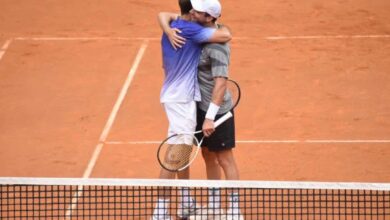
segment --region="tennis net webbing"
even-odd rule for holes
[[[368,183],[333,183],[319,182],[247,181],[164,180],[144,179],[81,179],[59,178],[0,178],[0,219],[151,219],[154,213],[157,219],[180,219],[179,216],[186,216],[190,219],[330,219],[371,219],[390,220],[390,184]],[[187,212],[184,207],[188,205],[192,204],[191,212]],[[156,206],[163,195],[170,200],[160,200],[160,206]],[[156,207],[166,207],[161,212]],[[189,194],[185,199],[186,193],[182,190],[188,190]]]

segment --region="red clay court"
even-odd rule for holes
[[[0,176],[150,178],[158,177],[159,166],[154,155],[158,143],[166,134],[167,122],[158,98],[163,78],[159,37],[162,35],[155,18],[159,11],[177,11],[177,1],[118,0],[99,2],[87,0],[81,1],[70,0],[61,2],[43,0],[36,3],[17,0],[10,1],[2,0],[0,18]],[[233,30],[231,77],[240,83],[243,91],[243,99],[237,110],[237,147],[235,152],[242,180],[282,180],[390,182],[390,27],[390,2],[385,0],[301,1],[293,3],[286,1],[244,1],[222,0],[223,10],[222,21]],[[191,179],[205,179],[204,163],[199,157],[192,169]]]

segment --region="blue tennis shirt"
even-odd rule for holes
[[[163,65],[165,77],[160,96],[160,103],[173,102],[179,102],[200,101],[201,97],[197,78],[198,66],[202,47],[202,43],[207,42],[215,31],[215,28],[206,28],[196,23],[180,19],[172,21],[170,25],[173,28],[177,28],[183,31],[179,34],[186,39],[186,42],[182,48],[176,50],[172,47],[166,34],[164,33],[161,40]]]

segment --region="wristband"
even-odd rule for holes
[[[211,102],[210,103],[210,104],[205,117],[206,118],[214,121],[215,117],[217,114],[220,107],[220,106],[217,105]]]

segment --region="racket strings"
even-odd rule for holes
[[[178,137],[173,137],[165,141],[160,147],[159,157],[163,167],[169,170],[174,171],[179,170],[187,166],[192,160],[196,154],[195,146],[188,143],[192,143],[194,137],[189,135],[182,135]]]
[[[192,152],[192,145],[180,144],[176,144],[172,145],[169,145],[166,154],[165,159],[165,163],[175,165],[179,165],[177,164],[188,162],[190,158],[190,156]]]

